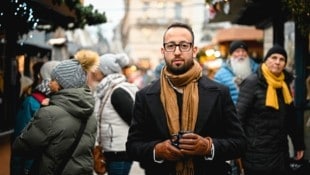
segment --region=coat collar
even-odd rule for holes
[[[198,133],[202,130],[212,111],[218,100],[220,93],[219,88],[217,83],[204,76],[198,81],[199,95],[199,102],[198,115],[196,124],[195,128],[195,132]],[[169,130],[167,126],[167,121],[165,116],[165,112],[162,107],[162,105],[160,101],[160,82],[161,81],[157,80],[147,87],[146,96],[147,94],[147,102],[150,107],[151,113],[152,114],[157,117],[158,126],[161,126],[163,131],[166,131],[166,134],[169,134]]]

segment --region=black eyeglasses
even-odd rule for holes
[[[163,44],[165,51],[170,52],[175,52],[177,46],[178,46],[180,51],[183,52],[188,52],[192,47],[192,43],[183,41],[184,42],[179,42],[181,43],[177,44],[173,42],[165,43]]]

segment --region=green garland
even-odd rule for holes
[[[5,30],[9,30],[13,27],[19,35],[22,35],[29,32],[31,30],[37,29],[38,30],[53,31],[60,26],[67,30],[71,30],[79,28],[84,28],[85,25],[93,25],[105,23],[107,21],[105,13],[101,13],[94,9],[93,5],[83,6],[79,0],[52,0],[53,5],[58,6],[65,4],[70,10],[74,10],[75,17],[69,20],[57,20],[45,19],[41,13],[27,0],[0,0],[0,33]],[[41,20],[45,20],[50,26],[50,28],[37,28]],[[74,25],[68,25],[69,23]]]
[[[76,18],[74,28],[83,28],[86,24],[90,25],[94,25],[104,23],[107,21],[105,14],[106,13],[99,13],[98,10],[94,10],[94,9],[93,5],[83,6],[80,2],[80,0],[53,0],[52,2],[55,4],[59,5],[64,4],[70,9],[73,10],[75,10],[76,16]]]

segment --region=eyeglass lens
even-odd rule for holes
[[[178,44],[177,44],[173,42],[168,42],[170,43],[164,43],[164,49],[169,52],[174,52],[177,46],[178,46],[180,51],[182,52],[186,52],[190,50],[191,46],[192,43],[185,42],[181,42]]]

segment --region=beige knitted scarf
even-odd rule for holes
[[[160,98],[164,108],[170,133],[172,135],[176,134],[180,131],[194,131],[195,126],[197,118],[198,110],[198,103],[199,99],[198,94],[198,81],[202,74],[202,69],[198,62],[194,60],[194,65],[186,73],[179,75],[174,75],[168,72],[165,66],[163,70],[161,76],[161,89]],[[192,159],[188,159],[181,161],[177,162],[176,167],[176,175],[194,175],[194,168],[193,164]],[[183,90],[183,102],[181,115],[181,120],[179,120],[180,114],[178,107],[176,94],[173,87]]]

